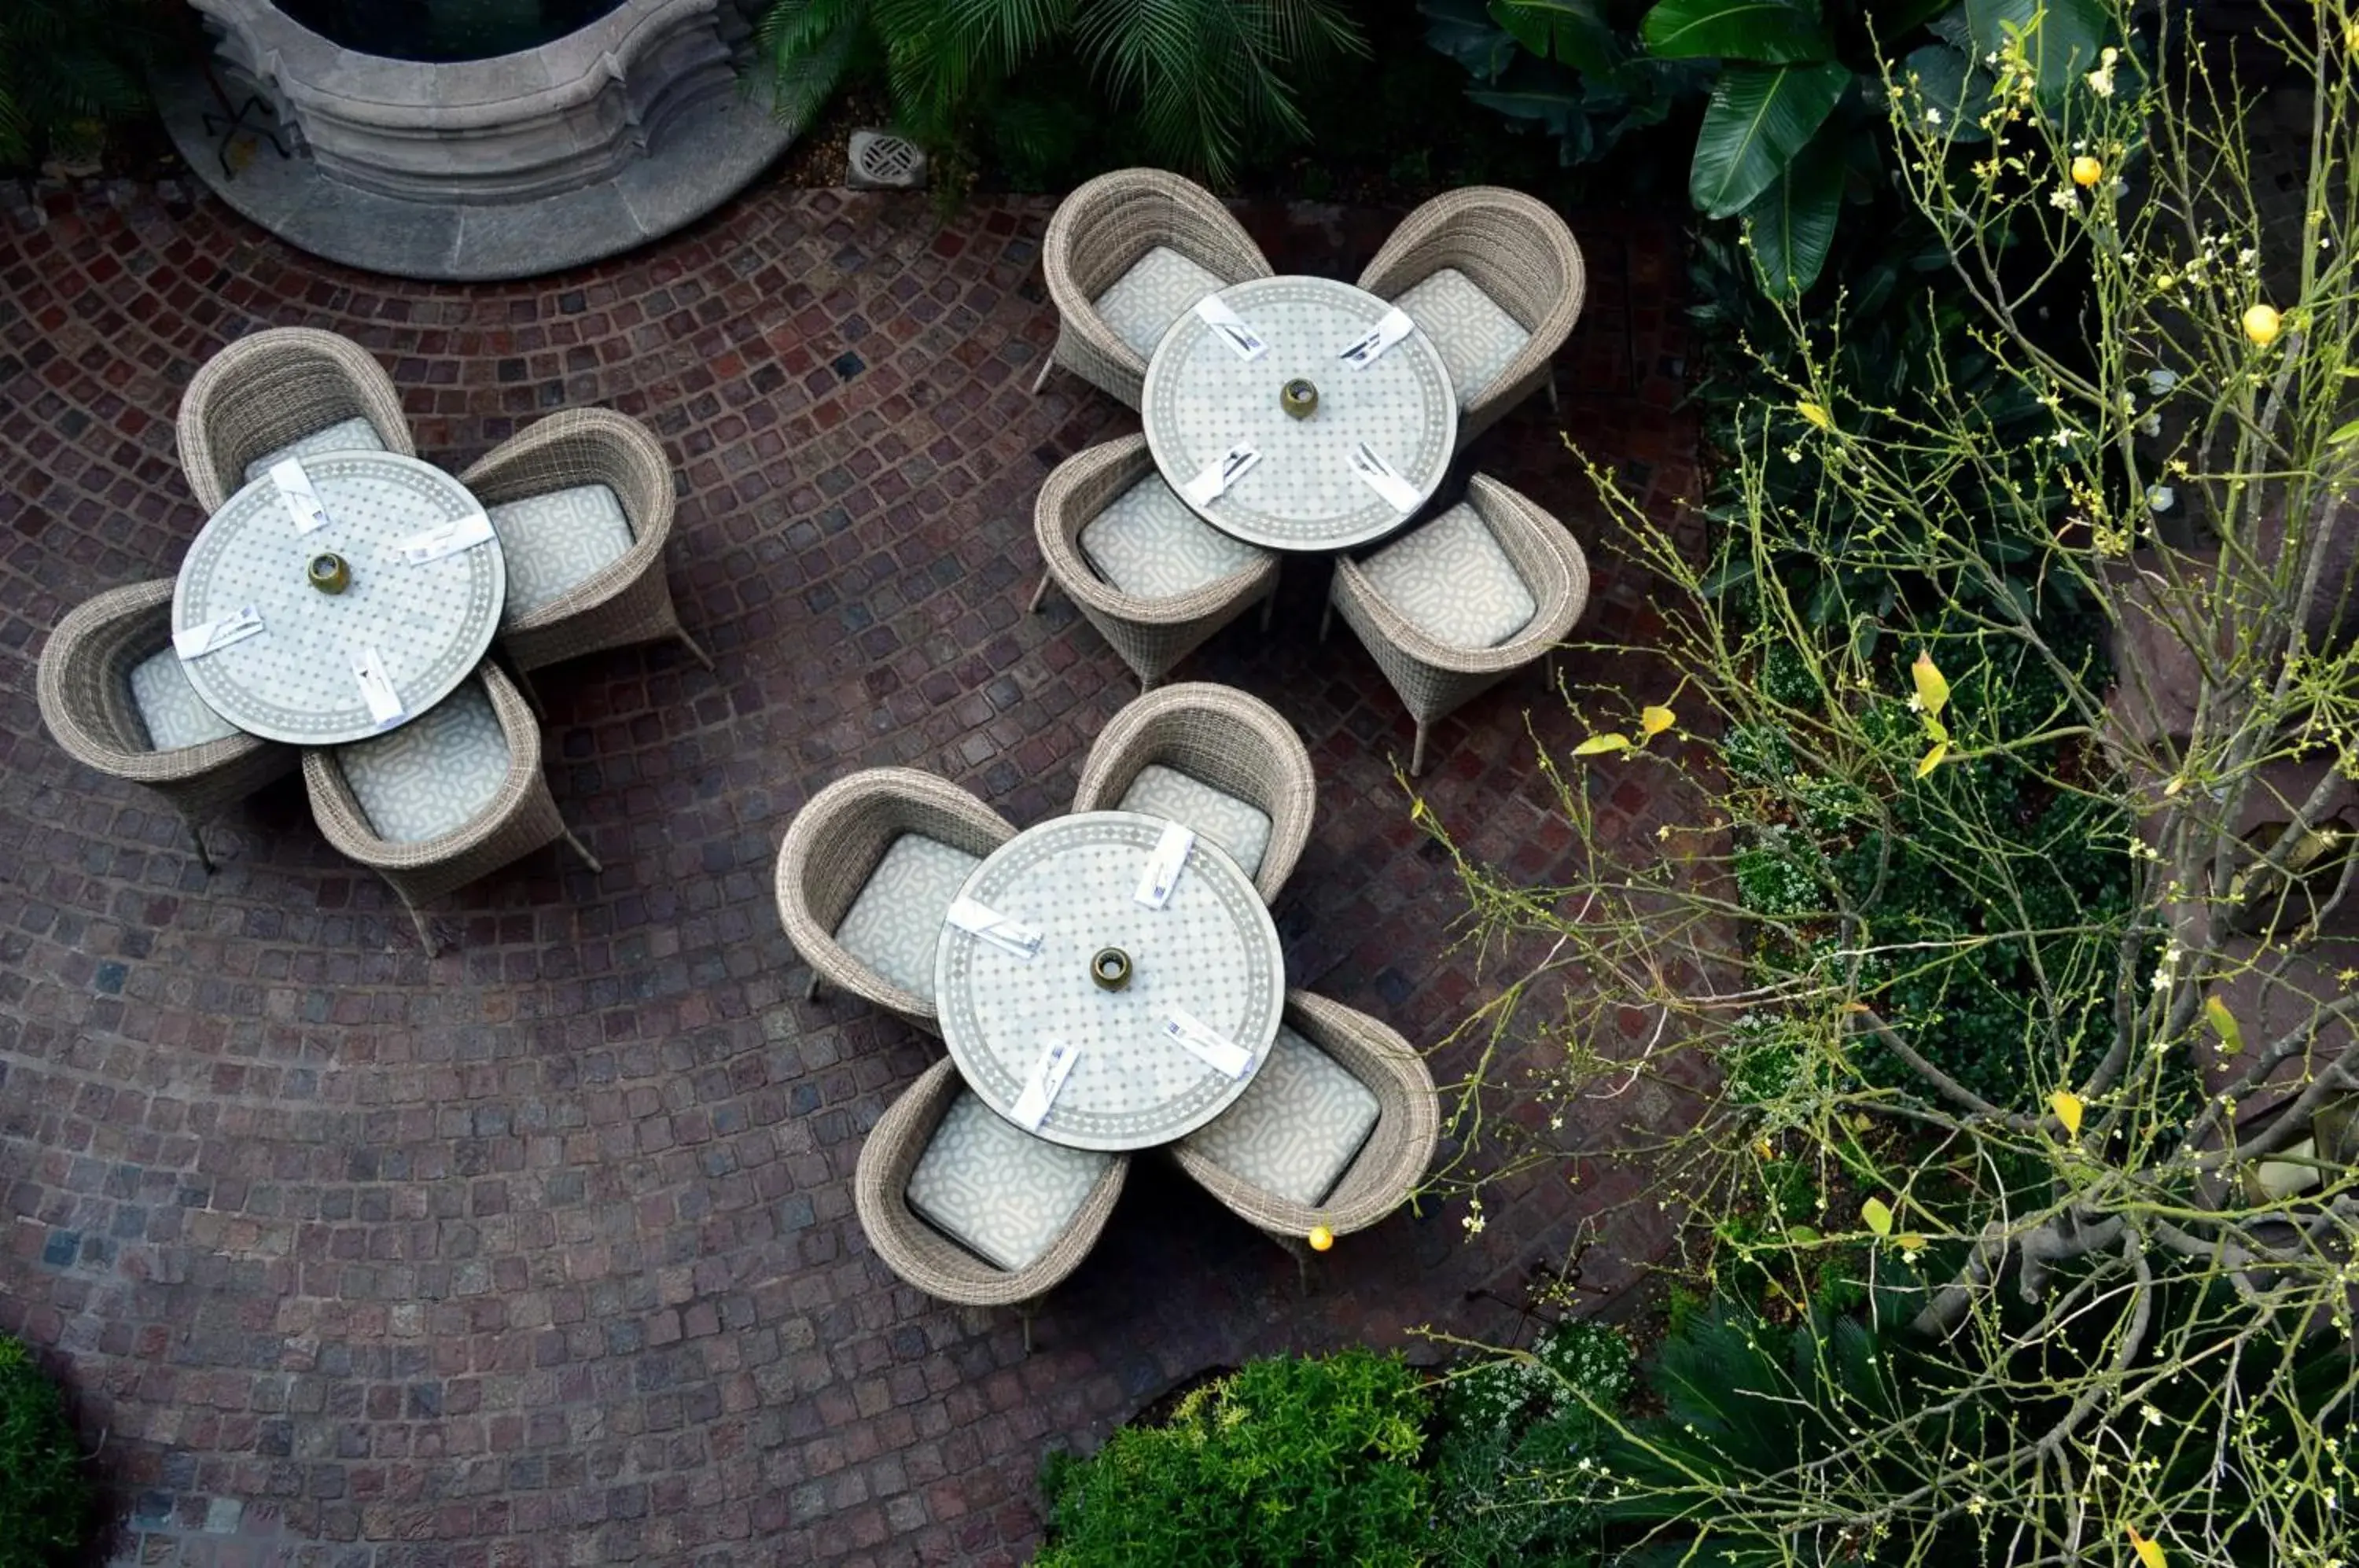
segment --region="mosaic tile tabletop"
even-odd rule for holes
[[[1316,278],[1279,277],[1235,284],[1217,295],[1269,345],[1261,358],[1245,361],[1193,310],[1182,313],[1149,359],[1141,411],[1145,433],[1162,474],[1177,491],[1236,442],[1250,441],[1262,459],[1217,498],[1194,509],[1216,527],[1254,545],[1285,550],[1338,550],[1374,540],[1397,528],[1408,516],[1368,486],[1350,467],[1351,452],[1363,441],[1429,499],[1447,472],[1456,434],[1457,402],[1444,363],[1431,342],[1416,330],[1359,370],[1336,357],[1386,314],[1388,302],[1346,283]],[[1319,406],[1308,418],[1292,418],[1279,406],[1279,387],[1299,376],[1318,387]]]
[[[1002,1115],[1013,1105],[1050,1039],[1064,1039],[1082,1051],[1038,1133],[1054,1141],[1089,1149],[1135,1149],[1175,1140],[1212,1119],[1241,1095],[1276,1036],[1286,988],[1276,926],[1250,878],[1226,855],[1199,838],[1164,909],[1147,908],[1133,898],[1140,875],[1168,823],[1136,812],[1089,812],[1060,818],[1025,832],[988,857],[967,880],[962,894],[1044,933],[1038,953],[1028,961],[946,924],[936,953],[937,999],[945,1042],[970,1087]],[[1252,1070],[1233,1080],[1160,1032],[1176,1006],[1254,1055]],[[1101,990],[1088,973],[1092,954],[1111,945],[1131,954],[1134,976],[1123,991]]]
[[[489,648],[505,604],[505,564],[497,539],[425,563],[401,563],[393,551],[411,537],[478,512],[480,504],[455,478],[425,462],[388,452],[353,452],[306,458],[302,463],[331,521],[300,536],[267,475],[238,491],[199,533],[179,571],[172,614],[175,630],[201,625],[251,604],[262,615],[265,631],[183,663],[191,683],[205,702],[238,728],[267,739],[313,746],[351,742],[397,726],[375,720],[352,669],[354,653],[371,648],[380,656],[403,704],[403,723],[429,710],[473,671]],[[304,576],[309,560],[327,550],[349,562],[350,586],[339,595],[317,591]]]

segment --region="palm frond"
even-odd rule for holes
[[[770,64],[774,117],[784,124],[805,126],[840,86],[870,26],[868,0],[776,0],[760,16],[756,32],[757,47]]]

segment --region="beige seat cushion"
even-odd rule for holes
[[[128,677],[132,701],[147,730],[151,747],[158,751],[170,751],[230,737],[240,732],[199,698],[174,650],[168,646],[133,667]]]
[[[506,562],[506,593],[502,624],[508,625],[554,600],[629,550],[635,539],[616,492],[601,483],[559,489],[486,508]]]
[[[1281,1026],[1264,1063],[1236,1104],[1184,1141],[1223,1170],[1268,1192],[1307,1207],[1322,1203],[1346,1171],[1379,1120],[1379,1103],[1372,1091],[1292,1029]]]
[[[1149,357],[1169,326],[1204,297],[1225,287],[1223,280],[1182,255],[1163,245],[1151,246],[1130,268],[1093,302],[1098,311],[1123,342],[1144,357]]]
[[[1361,563],[1361,570],[1388,605],[1419,629],[1446,646],[1477,649],[1501,646],[1525,628],[1537,612],[1537,601],[1473,506],[1462,503]]]
[[[264,476],[276,463],[290,457],[304,458],[333,452],[362,450],[381,451],[386,449],[374,425],[364,418],[354,418],[339,421],[263,455],[245,466],[243,478],[249,484]]]
[[[1118,809],[1157,816],[1186,826],[1229,855],[1249,877],[1257,873],[1271,834],[1271,818],[1255,805],[1190,776],[1159,764],[1144,766],[1118,803]]]
[[[479,822],[492,806],[509,771],[510,755],[506,735],[481,683],[471,678],[432,708],[387,734],[336,748],[336,762],[375,833],[391,843],[419,843],[439,838]]]
[[[1441,268],[1408,289],[1395,301],[1435,344],[1440,354],[1462,408],[1493,384],[1531,336],[1515,319],[1463,274],[1453,268]]]
[[[1058,1145],[1027,1132],[991,1110],[972,1092],[962,1091],[949,1107],[912,1173],[906,1194],[911,1211],[986,1261],[1014,1273],[1032,1265],[1055,1244],[1114,1156]]]
[[[1113,500],[1079,535],[1079,546],[1096,575],[1123,593],[1147,600],[1177,597],[1255,567],[1266,559],[1266,553],[1221,531],[1199,517],[1158,474],[1150,474]]]
[[[934,996],[935,951],[947,911],[968,876],[978,866],[981,858],[918,833],[904,833],[891,843],[832,934],[848,953],[897,985],[930,1002]]]

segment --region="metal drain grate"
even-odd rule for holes
[[[922,186],[926,180],[927,159],[923,151],[907,138],[880,131],[854,130],[849,137],[847,183],[854,188],[908,189]]]

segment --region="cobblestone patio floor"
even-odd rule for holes
[[[650,252],[530,285],[427,287],[350,272],[294,254],[215,204],[169,187],[40,191],[0,223],[0,1328],[31,1340],[63,1376],[114,1491],[116,1562],[410,1565],[1021,1562],[1038,1537],[1035,1465],[1050,1444],[1092,1443],[1182,1377],[1261,1353],[1364,1339],[1433,1355],[1408,1328],[1511,1337],[1532,1269],[1556,1262],[1626,1182],[1536,1181],[1493,1201],[1479,1238],[1447,1203],[1344,1241],[1303,1299],[1289,1258],[1173,1175],[1142,1163],[1099,1250],[1046,1306],[1028,1357],[1014,1316],[971,1317],[901,1288],[867,1251],[851,1210],[850,1174],[862,1132],[930,1056],[914,1033],[849,1001],[810,1006],[770,902],[771,863],[789,814],[820,786],[857,766],[902,762],[943,772],[1027,824],[1062,810],[1089,739],[1136,685],[1069,604],[1030,616],[1032,495],[1057,460],[1136,420],[1071,376],[1025,390],[1055,328],[1034,264],[1048,202],[979,200],[944,223],[924,200],[769,189]],[[424,455],[455,469],[543,411],[604,402],[652,423],[686,475],[670,571],[684,620],[719,660],[710,676],[669,648],[593,658],[542,674],[555,794],[604,875],[544,851],[442,906],[453,949],[429,962],[389,892],[325,848],[293,781],[254,800],[217,832],[209,879],[168,811],[69,764],[38,723],[35,660],[64,609],[107,586],[171,574],[201,519],[172,456],[179,391],[205,355],[246,331],[292,322],[332,328],[369,346],[402,387]],[[1350,637],[1316,642],[1324,566],[1292,561],[1270,636],[1240,621],[1179,672],[1258,692],[1306,733],[1322,788],[1313,840],[1277,912],[1292,980],[1378,1014],[1429,1045],[1491,985],[1447,937],[1461,903],[1448,862],[1412,829],[1388,759],[1408,752],[1409,722]],[[1577,218],[1593,268],[1589,310],[1562,359],[1561,419],[1535,402],[1482,441],[1477,460],[1566,517],[1597,572],[1586,635],[1644,637],[1647,585],[1595,547],[1598,521],[1559,427],[1613,462],[1658,510],[1693,489],[1672,230],[1636,219]],[[1532,676],[1495,691],[1439,729],[1426,795],[1478,852],[1543,878],[1571,837],[1546,811],[1521,712],[1560,746],[1574,725]],[[1246,214],[1281,268],[1354,276],[1395,215],[1275,210]],[[1614,1212],[1584,1260],[1583,1285],[1611,1292],[1658,1246],[1658,1226]],[[1564,1133],[1580,1149],[1667,1111],[1650,1083]],[[1673,804],[1609,779],[1603,811],[1617,832],[1650,831]],[[1574,681],[1614,673],[1576,654]]]

